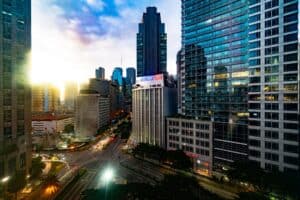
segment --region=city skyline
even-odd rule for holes
[[[70,3],[53,0],[42,1],[32,1],[32,65],[31,78],[33,83],[45,82],[50,82],[62,87],[63,82],[70,81],[87,82],[89,77],[93,77],[94,71],[98,66],[103,66],[106,71],[106,77],[108,80],[112,72],[115,67],[122,67],[125,72],[127,66],[136,66],[136,42],[135,36],[138,29],[137,24],[142,21],[141,13],[149,6],[156,6],[161,14],[166,26],[166,32],[171,32],[168,36],[168,67],[168,71],[172,74],[176,74],[176,53],[180,46],[180,0],[176,3],[170,0],[162,1],[148,1],[144,0],[138,3],[132,0],[124,2],[119,0],[111,1],[89,0],[79,1],[75,3]],[[47,21],[47,28],[45,28],[45,21]],[[64,76],[67,72],[69,76]]]

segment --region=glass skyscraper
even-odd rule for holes
[[[0,17],[0,76],[0,159],[0,179],[6,176],[11,176],[18,170],[23,170],[28,173],[30,168],[31,158],[31,89],[29,83],[29,74],[27,74],[29,70],[29,58],[31,47],[31,0],[20,0],[16,1],[8,0],[2,0],[0,3],[1,16]]]
[[[144,76],[153,75],[162,73],[166,73],[167,63],[167,35],[165,32],[165,24],[161,22],[161,17],[159,12],[158,14],[156,7],[148,7],[147,12],[143,14],[142,23],[139,24],[139,31],[137,34],[137,77]]]
[[[298,36],[299,18],[299,2],[296,0],[273,0],[269,1],[251,0],[249,7],[249,69],[250,73],[249,94],[249,159],[257,163],[261,167],[268,170],[278,170],[282,171],[299,170],[299,83],[299,40]]]
[[[182,0],[182,50],[178,56],[180,59],[179,63],[182,65],[180,74],[181,88],[182,95],[180,95],[182,105],[179,106],[182,114],[188,117],[201,120],[211,120],[213,123],[213,162],[215,168],[232,163],[233,161],[247,159],[248,155],[248,109],[247,104],[248,74],[248,56],[247,52],[248,38],[248,0]]]

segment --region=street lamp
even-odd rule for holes
[[[114,177],[114,172],[112,168],[109,168],[105,169],[105,170],[102,175],[101,179],[106,183],[111,182]]]
[[[1,179],[2,184],[3,183],[5,183],[9,181],[10,178],[11,177],[7,176]]]

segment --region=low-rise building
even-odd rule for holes
[[[69,115],[57,115],[46,113],[42,114],[32,115],[32,130],[33,134],[40,135],[47,134],[62,133],[64,130],[65,126],[70,124],[74,125],[74,117]]]
[[[213,158],[212,153],[213,149],[212,147],[213,135],[212,137],[213,126],[211,121],[204,121],[192,119],[179,118],[173,117],[168,117],[166,121],[167,121],[166,129],[167,143],[167,149],[169,150],[182,149],[188,156],[192,158],[194,164],[194,168],[198,173],[206,175],[211,175],[212,169],[212,160]]]

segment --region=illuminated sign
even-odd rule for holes
[[[164,75],[162,74],[156,74],[158,75],[148,76],[138,77],[136,83],[140,85],[146,86],[155,85],[159,85],[163,86],[164,84]]]

